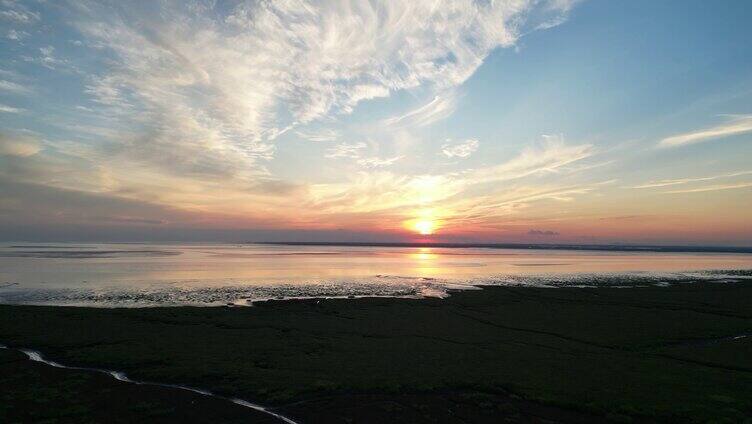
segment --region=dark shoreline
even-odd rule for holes
[[[752,253],[752,247],[716,246],[648,245],[630,245],[572,244],[538,244],[516,243],[456,243],[434,242],[419,243],[405,242],[270,242],[245,242],[247,244],[291,246],[329,246],[352,247],[394,247],[417,248],[473,248],[496,249],[522,249],[555,250],[596,251],[633,252],[698,253]]]
[[[546,419],[555,422],[649,421],[658,422],[725,420],[739,421],[752,415],[752,338],[736,336],[752,334],[752,281],[722,284],[697,282],[666,287],[590,288],[485,287],[481,290],[459,291],[444,299],[363,298],[268,301],[251,308],[205,308],[185,307],[121,309],[0,305],[0,344],[42,350],[50,359],[71,365],[123,370],[135,379],[187,385],[272,406],[299,422],[366,423],[497,422],[504,417],[522,423]],[[15,403],[0,389],[0,419],[28,421],[29,403]],[[42,390],[31,381],[16,378],[11,396],[32,398]],[[0,387],[5,387],[19,367],[0,362]],[[56,404],[34,403],[34,410],[55,413]],[[77,397],[89,400],[86,389]]]

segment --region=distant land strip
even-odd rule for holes
[[[298,241],[278,242],[266,241],[264,242],[246,242],[249,244],[299,246],[333,246],[356,247],[397,247],[420,248],[476,248],[499,249],[526,249],[559,250],[606,251],[633,252],[662,252],[685,253],[693,252],[720,253],[752,253],[752,247],[716,246],[666,246],[644,245],[607,245],[549,244],[496,243],[441,243],[379,242],[307,242]]]

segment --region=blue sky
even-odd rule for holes
[[[218,238],[411,240],[415,237],[454,241],[751,244],[752,231],[747,212],[752,205],[752,58],[749,2],[516,0],[492,2],[240,2],[56,2],[3,0],[0,4],[0,224],[6,239]]]

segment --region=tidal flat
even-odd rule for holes
[[[0,342],[8,347],[37,349],[53,360],[67,365],[119,370],[138,380],[190,386],[256,402],[300,423],[383,423],[600,422],[752,422],[752,282],[710,282],[674,283],[666,287],[485,287],[481,290],[452,291],[446,299],[365,298],[353,299],[313,299],[259,302],[250,307],[101,308],[0,305]],[[149,395],[149,388],[87,375],[84,371],[43,368],[7,351],[0,358],[0,422],[28,422],[41,415],[50,422],[100,422],[104,408],[128,413],[108,415],[107,421],[122,422],[144,411],[133,406],[143,404],[163,422],[181,422],[196,400]],[[194,422],[223,422],[207,413],[191,415]],[[273,422],[268,417],[249,412],[244,422]],[[203,398],[213,408],[231,409],[231,405]],[[63,391],[68,399],[64,403],[53,394]],[[114,390],[113,396],[102,396],[103,389]]]

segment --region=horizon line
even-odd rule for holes
[[[451,242],[350,242],[328,241],[248,241],[244,244],[275,245],[302,246],[339,246],[362,247],[403,247],[426,248],[476,248],[499,249],[529,249],[552,250],[618,251],[631,252],[645,252],[704,253],[752,253],[752,246],[728,246],[706,245],[651,245],[629,244],[549,244],[527,243],[473,243]]]

